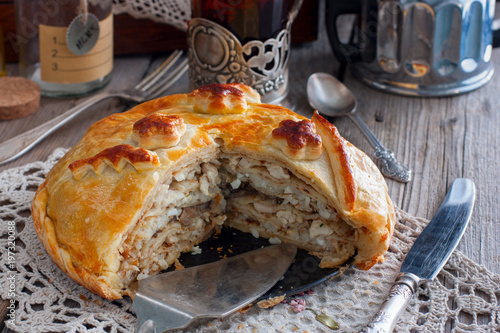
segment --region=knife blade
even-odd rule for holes
[[[460,178],[455,180],[441,205],[435,215],[416,240],[403,262],[399,273],[390,290],[389,294],[369,324],[360,332],[367,333],[389,333],[393,331],[399,317],[403,312],[419,286],[423,283],[434,279],[444,266],[458,244],[467,226],[471,216],[475,199],[475,184],[469,179]]]

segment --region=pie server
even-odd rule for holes
[[[365,333],[388,333],[393,331],[399,317],[405,309],[419,285],[423,283],[434,279],[446,263],[459,242],[468,224],[472,213],[475,197],[475,185],[470,179],[456,179],[453,183],[443,202],[435,215],[419,236],[410,250],[402,264],[400,272],[391,288],[388,296],[368,326],[361,331]]]
[[[272,287],[283,275],[296,256],[297,249],[294,245],[286,244],[270,246],[211,263],[165,273],[140,280],[138,290],[134,298],[133,306],[138,318],[138,333],[159,333],[173,329],[184,328],[195,319],[204,318],[221,318],[251,303]]]

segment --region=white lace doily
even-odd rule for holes
[[[137,19],[149,19],[155,22],[169,24],[181,30],[186,30],[186,22],[191,18],[191,4],[190,0],[113,0],[113,11],[115,15],[125,13]]]
[[[58,148],[46,162],[37,162],[0,173],[0,243],[2,248],[0,262],[0,296],[7,301],[13,300],[17,306],[14,320],[6,320],[7,327],[17,332],[134,332],[136,328],[136,319],[130,299],[111,301],[103,299],[91,293],[68,278],[49,258],[35,232],[30,214],[31,201],[37,188],[56,161],[63,156],[65,150]],[[395,332],[443,332],[447,326],[454,332],[500,332],[500,276],[473,262],[460,253],[455,252],[446,266],[435,281],[423,285],[399,322]],[[398,271],[401,262],[414,240],[428,221],[413,217],[398,209],[397,214],[398,220],[393,240],[385,262],[377,265],[367,272],[351,268],[340,277],[326,282],[315,288],[313,294],[302,296],[308,307],[324,313],[336,320],[340,326],[339,332],[358,332],[374,314],[385,297]],[[255,306],[245,313],[235,313],[221,320],[206,321],[179,332],[222,332],[331,332],[328,328],[317,321],[311,311],[293,312],[290,304],[279,304],[272,308],[264,310]],[[15,250],[13,255],[8,252],[9,242],[15,237]]]

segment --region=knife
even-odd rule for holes
[[[469,179],[456,179],[435,215],[419,236],[410,250],[402,264],[400,271],[390,290],[389,294],[372,320],[361,332],[366,333],[389,333],[393,331],[399,317],[403,312],[419,286],[423,283],[434,279],[446,263],[459,242],[468,224],[472,213],[475,197],[475,184]]]
[[[294,259],[297,251],[296,246],[289,244],[279,244],[270,246],[218,261],[166,273],[140,280],[138,290],[134,298],[133,306],[138,318],[138,333],[158,333],[173,329],[184,328],[195,319],[204,318],[221,318],[249,304],[274,286],[287,270]]]

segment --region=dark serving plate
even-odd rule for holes
[[[290,296],[306,291],[328,279],[339,276],[352,264],[353,258],[349,259],[344,265],[336,268],[321,268],[318,266],[320,261],[317,257],[310,255],[307,251],[298,249],[296,257],[288,270],[280,281],[265,294],[256,301],[258,301],[283,295]],[[241,232],[235,229],[223,227],[221,233],[208,239],[200,244],[201,254],[195,254],[185,253],[179,259],[179,261],[185,268],[212,262],[261,248],[270,245],[269,241],[264,238],[256,238],[251,234]]]

